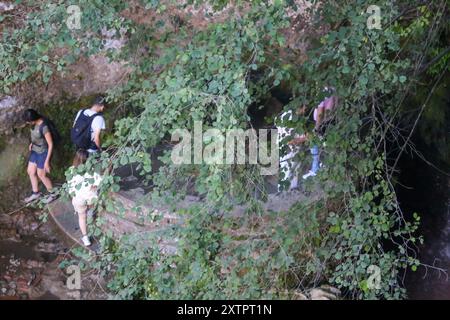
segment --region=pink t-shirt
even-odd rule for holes
[[[337,97],[335,96],[330,96],[332,97],[328,97],[321,102],[318,107],[314,109],[314,115],[313,113],[314,121],[317,121],[317,113],[319,108],[324,108],[324,110],[331,110],[336,107],[337,103]]]

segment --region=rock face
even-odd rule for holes
[[[34,78],[26,83],[22,83],[12,90],[13,96],[0,96],[0,135],[11,133],[13,128],[18,125],[16,116],[25,108],[34,108],[64,99],[75,99],[104,92],[125,82],[128,74],[133,71],[130,66],[136,65],[136,61],[131,60],[118,62],[109,62],[104,53],[108,50],[120,50],[128,42],[124,30],[120,30],[117,35],[114,30],[103,28],[101,32],[103,39],[101,53],[96,55],[81,59],[60,73],[55,73],[48,84],[43,85],[39,79]],[[124,10],[120,15],[139,24],[154,26],[158,21],[164,21],[164,31],[177,32],[181,25],[187,26],[193,32],[204,29],[210,24],[225,21],[231,12],[238,16],[249,10],[251,5],[245,4],[238,8],[230,4],[220,11],[214,11],[208,4],[194,5],[186,5],[182,8],[172,3],[166,3],[167,10],[160,12],[153,9],[147,9],[133,1],[129,1],[131,8]],[[282,31],[286,38],[286,47],[296,52],[297,62],[301,63],[305,58],[304,54],[309,44],[306,35],[316,38],[322,30],[312,30],[309,26],[310,18],[306,8],[311,7],[310,1],[302,0],[295,0],[298,10],[289,10],[285,13],[292,21],[291,26]],[[9,2],[0,2],[0,12],[17,10],[21,5],[15,5]],[[58,58],[67,54],[67,48],[58,48],[48,54],[53,58]],[[155,33],[156,38],[160,32],[158,28]],[[178,5],[187,2],[181,0]]]
[[[25,109],[30,108],[38,109],[42,106],[61,101],[71,101],[97,94],[104,93],[109,89],[122,85],[132,69],[126,64],[130,63],[126,61],[109,61],[105,53],[108,50],[120,50],[126,41],[122,33],[118,39],[112,32],[104,29],[102,33],[103,39],[103,45],[102,50],[99,54],[81,58],[66,69],[59,73],[55,73],[50,79],[48,84],[44,84],[39,79],[31,79],[27,82],[18,84],[12,91],[12,95],[0,95],[0,136],[14,133],[13,129],[24,125],[20,115]],[[67,54],[67,50],[63,48],[55,50],[49,54],[56,59]]]
[[[71,100],[106,92],[107,90],[122,84],[130,70],[124,62],[109,62],[105,56],[99,55],[83,59],[73,65],[71,65],[65,73],[53,78],[46,88],[30,86],[26,90],[22,89],[19,97],[9,96],[0,97],[0,135],[12,134],[14,128],[20,127],[24,125],[21,116],[23,111],[28,108],[32,108],[37,109],[39,106],[65,99]],[[112,41],[110,45],[118,45]]]
[[[23,104],[20,103],[18,98],[11,96],[0,97],[0,136],[8,133],[12,133],[12,129],[16,126],[20,124],[20,118],[21,114],[25,108]]]
[[[102,31],[103,43],[101,52],[99,54],[81,58],[66,69],[61,72],[54,73],[47,84],[42,83],[39,77],[27,80],[26,82],[17,84],[11,91],[11,95],[0,95],[0,136],[9,135],[13,134],[15,128],[23,126],[24,124],[20,117],[24,109],[31,108],[38,109],[42,106],[61,101],[71,101],[97,94],[104,93],[109,89],[119,86],[126,80],[126,76],[130,73],[131,69],[126,64],[130,62],[123,61],[115,62],[109,61],[105,54],[107,50],[120,50],[126,42],[123,31],[119,36],[105,28]],[[53,58],[58,59],[68,53],[66,48],[58,48],[48,54]],[[0,12],[18,10],[18,6],[5,2],[0,2]]]
[[[79,98],[105,92],[113,87],[120,86],[123,82],[130,69],[126,67],[125,62],[109,62],[105,56],[101,55],[96,55],[82,60],[75,64],[69,67],[68,71],[53,80],[46,91],[42,95],[42,101],[45,103],[67,97],[72,98]],[[109,44],[114,46],[114,43]]]

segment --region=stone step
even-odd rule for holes
[[[123,205],[126,210],[122,218],[126,219],[135,223],[151,227],[155,226],[155,217],[160,217],[162,221],[169,224],[178,223],[183,219],[182,215],[172,212],[182,209],[186,209],[193,205],[201,202],[200,197],[188,196],[181,200],[174,206],[164,205],[155,206],[150,200],[146,199],[145,195],[136,196],[132,189],[126,192],[113,193],[112,197]],[[316,201],[320,194],[318,193],[314,195],[307,196],[300,191],[294,190],[295,191],[284,192],[276,194],[269,194],[267,200],[263,205],[264,211],[286,211],[290,209],[295,202],[302,201]],[[242,217],[247,209],[247,205],[236,205],[229,215],[236,217]],[[137,206],[141,207],[142,212],[138,213],[132,210]]]
[[[164,225],[168,225],[181,222],[182,218],[180,215],[173,213],[169,206],[154,206],[145,197],[137,198],[129,196],[129,192],[127,193],[118,192],[110,195],[117,202],[123,206],[125,210],[123,214],[115,213],[106,213],[109,214],[116,215],[122,219],[150,228],[156,228]],[[177,208],[186,207],[190,204],[187,202],[193,202],[193,200],[186,200],[184,203],[177,205]],[[138,207],[142,211],[137,211]]]
[[[92,245],[88,247],[84,246],[81,240],[82,235],[80,229],[79,231],[78,218],[74,211],[71,202],[59,199],[54,201],[48,205],[50,216],[65,237],[70,241],[91,251],[95,253],[99,251],[99,245],[94,236],[89,238],[91,238]]]
[[[164,205],[152,206],[149,200],[147,200],[143,194],[130,190],[126,192],[111,193],[113,199],[123,205],[124,209],[124,213],[120,214],[112,212],[100,212],[98,216],[105,219],[102,228],[104,232],[110,231],[114,238],[118,239],[125,235],[134,234],[157,233],[168,229],[177,224],[182,224],[184,220],[183,215],[177,213],[172,211],[173,207],[175,210],[185,209],[194,204],[199,203],[200,199],[198,197],[188,196],[183,200],[178,202],[175,206]],[[58,200],[49,205],[49,210],[53,219],[61,230],[74,242],[81,245],[81,233],[78,228],[78,220],[73,210],[72,203]],[[307,196],[299,191],[291,191],[277,194],[270,194],[263,207],[266,212],[273,211],[287,211],[295,202],[302,201],[312,202],[322,195],[319,193]],[[264,235],[264,227],[254,230],[248,230],[244,225],[239,228],[234,230],[230,229],[229,234],[235,238],[257,238]],[[159,238],[158,245],[162,251],[168,253],[172,254],[176,253],[176,249],[177,241]],[[238,205],[228,214],[232,217],[238,219],[246,214],[247,207],[244,205]],[[98,244],[94,241],[93,244],[89,249],[93,251],[98,250]],[[138,204],[143,210],[139,213],[133,210]],[[263,220],[266,218],[262,216]]]

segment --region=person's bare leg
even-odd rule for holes
[[[79,220],[79,224],[80,230],[83,236],[86,236],[87,234],[87,225],[86,220],[87,222],[87,217],[86,210],[83,212],[79,212],[78,214]]]
[[[46,176],[46,173],[44,169],[39,169],[38,167],[37,172],[37,174],[40,179],[45,186],[47,190],[47,191],[51,192],[53,188],[51,180]]]
[[[37,166],[35,163],[30,162],[28,163],[27,172],[29,176],[32,187],[32,191],[35,193],[37,193],[39,192],[38,185]]]

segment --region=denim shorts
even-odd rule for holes
[[[44,165],[47,157],[47,151],[46,151],[42,153],[38,153],[32,150],[29,158],[29,162],[34,163],[37,165],[37,168],[42,169],[44,169]]]

